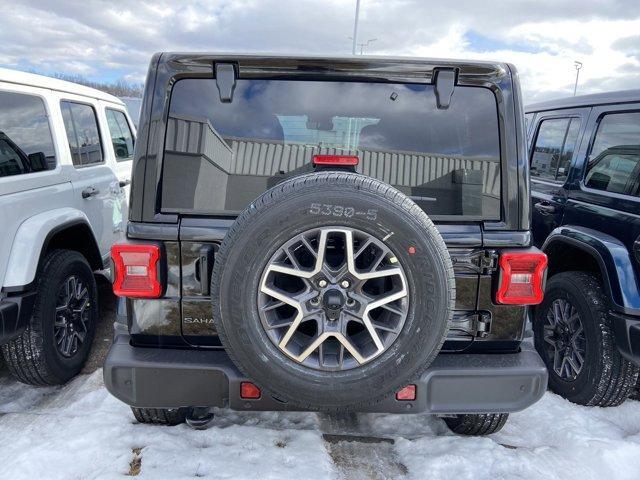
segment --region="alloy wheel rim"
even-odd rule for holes
[[[64,358],[71,358],[76,354],[85,341],[90,321],[90,299],[89,290],[77,276],[71,275],[65,279],[58,291],[54,324],[54,337],[58,351]]]
[[[562,379],[568,381],[574,381],[580,373],[584,365],[586,353],[586,339],[583,324],[576,308],[567,300],[559,298],[553,301],[547,311],[544,327],[544,340],[548,357],[552,364],[554,372]]]
[[[406,276],[396,256],[385,243],[371,235],[356,229],[343,227],[325,227],[310,230],[295,236],[279,248],[268,262],[261,277],[258,296],[258,311],[262,325],[271,342],[283,353],[301,365],[321,371],[336,371],[352,369],[366,364],[386,351],[401,333],[407,316],[409,300]]]

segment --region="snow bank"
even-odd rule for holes
[[[137,424],[127,407],[108,394],[99,372],[77,378],[65,387],[35,388],[21,385],[0,373],[0,477],[14,479],[99,479],[120,478],[129,473],[139,473],[139,478],[159,479],[205,477],[223,479],[309,479],[362,478],[362,468],[351,471],[348,463],[336,465],[333,459],[350,457],[340,453],[371,452],[368,471],[380,479],[385,471],[403,471],[407,478],[424,479],[540,478],[623,479],[640,478],[640,402],[629,401],[621,407],[609,409],[577,407],[552,394],[547,394],[541,402],[526,411],[513,415],[502,432],[489,438],[464,438],[451,435],[440,419],[422,415],[359,415],[357,427],[345,433],[393,438],[396,445],[385,444],[380,448],[367,444],[325,444],[319,415],[309,413],[244,413],[218,410],[213,427],[205,431],[195,431],[185,426],[157,427]],[[395,470],[386,467],[392,460]]]

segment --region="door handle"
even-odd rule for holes
[[[119,185],[122,189],[123,188],[126,186],[130,185],[131,181],[130,179],[124,179],[126,180],[121,180],[119,181]]]
[[[539,202],[534,204],[534,208],[540,212],[544,214],[551,214],[556,212],[556,207],[550,204],[549,202],[543,201],[544,202]]]
[[[99,190],[93,186],[91,186],[84,189],[81,194],[83,199],[86,199],[96,195],[99,193]]]
[[[204,296],[209,295],[210,291],[209,284],[210,286],[211,275],[214,258],[214,247],[210,245],[205,245],[200,248],[199,253],[199,257],[196,261],[195,276],[200,284],[201,294]]]

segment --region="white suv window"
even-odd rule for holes
[[[125,115],[122,111],[115,110],[106,108],[106,115],[112,143],[117,161],[124,161],[131,160],[133,155],[134,143],[133,135],[130,128]]]
[[[61,101],[61,108],[67,136],[74,166],[81,167],[102,163],[104,161],[97,120],[94,108],[90,105],[68,101]]]
[[[56,165],[55,151],[48,119],[43,100],[39,96],[3,91],[0,95],[0,177],[33,173],[46,170],[54,169]]]

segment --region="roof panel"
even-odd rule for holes
[[[116,97],[105,92],[75,83],[36,74],[9,69],[4,68],[0,68],[0,82],[5,82],[26,85],[80,95],[114,103],[120,105],[125,105],[122,101]]]

